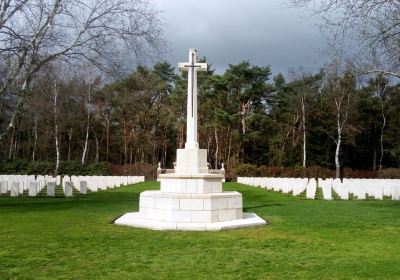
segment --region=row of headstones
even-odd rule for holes
[[[400,200],[400,180],[396,179],[342,179],[344,180],[330,178],[325,180],[321,179],[293,178],[254,177],[238,177],[236,182],[248,185],[286,193],[292,192],[293,196],[297,196],[302,194],[305,192],[307,198],[311,199],[315,199],[317,188],[321,188],[324,200],[332,200],[333,196],[332,191],[334,191],[340,199],[348,200],[350,195],[352,195],[361,201],[368,197],[372,197],[380,200],[384,197],[390,197],[394,200]]]
[[[43,176],[39,175],[38,176],[30,175],[0,175],[0,194],[10,194],[10,196],[15,197],[22,195],[24,191],[28,191],[28,196],[35,197],[46,187],[47,196],[51,197],[55,197],[56,186],[62,186],[64,194],[67,197],[73,196],[74,189],[78,190],[81,194],[86,194],[88,189],[93,192],[101,190],[134,184],[145,181],[144,176],[62,176],[53,177],[47,175]]]

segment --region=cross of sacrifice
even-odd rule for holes
[[[188,71],[188,87],[187,110],[187,133],[186,138],[185,149],[198,149],[199,147],[197,140],[197,71],[207,71],[207,63],[196,63],[197,57],[196,58],[197,50],[193,49],[189,49],[189,63],[179,63],[178,66],[181,71]]]

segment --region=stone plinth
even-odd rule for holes
[[[201,174],[208,173],[207,158],[207,149],[177,149],[177,156],[175,174]]]
[[[218,193],[222,192],[222,182],[223,176],[216,174],[164,174],[159,176],[159,180],[161,185],[161,191],[168,193],[186,193],[190,194],[195,193],[199,194],[212,193]]]
[[[156,221],[147,219],[142,216],[140,212],[133,213],[127,213],[114,222],[119,225],[157,230],[171,230],[194,231],[214,231],[234,229],[249,227],[254,227],[261,226],[266,224],[266,222],[255,214],[251,213],[243,213],[243,218],[239,220],[234,220],[221,222],[209,223],[186,223],[172,222]]]
[[[146,191],[141,193],[140,198],[140,211],[146,219],[169,222],[204,223],[209,223],[233,220],[242,219],[242,195],[237,192],[211,193],[205,194],[192,194],[170,193],[164,193],[160,191]]]
[[[242,195],[237,192],[222,192],[222,176],[215,174],[166,174],[160,176],[161,191],[145,191],[140,194],[139,208],[139,212],[135,213],[127,213],[115,221],[115,224],[136,227],[160,230],[191,230],[206,231],[258,226],[265,225],[265,221],[254,214],[246,213],[242,213]]]

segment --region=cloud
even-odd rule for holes
[[[197,48],[200,56],[206,56],[218,73],[222,73],[230,64],[234,64],[244,60],[250,60],[251,63],[262,66],[270,65],[274,73],[282,72],[287,73],[289,69],[302,67],[310,71],[316,71],[323,61],[319,51],[323,47],[325,42],[313,20],[302,17],[299,10],[286,8],[281,0],[250,0],[246,1],[236,0],[205,0],[201,1],[191,0],[153,0],[156,8],[162,10],[167,23],[166,36],[170,51],[165,58],[174,66],[179,62],[187,60],[187,48]]]

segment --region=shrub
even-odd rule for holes
[[[140,163],[121,165],[112,165],[110,166],[111,172],[113,175],[121,176],[125,175],[136,176],[145,176],[146,179],[155,179],[156,177],[156,171],[157,167],[147,163],[140,162]]]
[[[392,179],[399,179],[400,177],[400,169],[394,168],[386,168],[388,169],[384,169],[377,171],[377,174],[379,178]]]
[[[8,160],[0,161],[0,173],[3,174],[26,174],[27,170],[27,167],[29,163],[27,160],[19,159],[15,159],[13,160]]]
[[[61,175],[70,175],[68,176],[75,175],[87,175],[86,173],[85,166],[80,163],[79,161],[60,161],[60,164],[58,173]]]
[[[37,175],[46,175],[51,174],[53,173],[55,169],[55,165],[53,162],[45,161],[33,161],[35,162],[30,162],[27,167],[26,173],[28,174]]]
[[[235,177],[245,176],[250,177],[254,177],[258,175],[257,165],[247,164],[243,164],[239,163],[231,167],[231,174]]]
[[[86,174],[89,175],[99,175],[104,176],[109,175],[111,174],[109,166],[110,165],[106,162],[100,162],[96,163],[93,163],[86,166]]]

